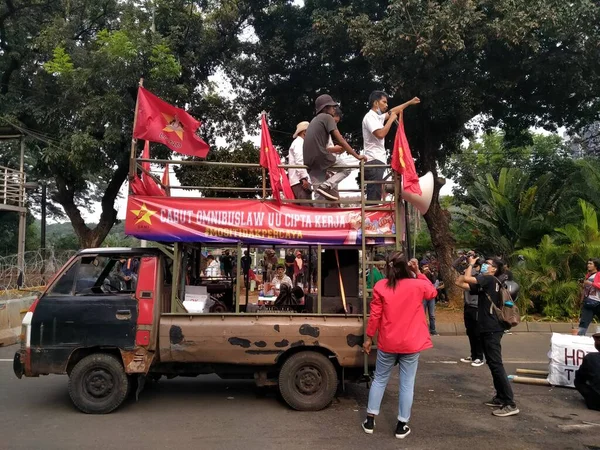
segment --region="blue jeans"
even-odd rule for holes
[[[430,333],[432,333],[436,332],[435,321],[435,300],[437,299],[433,298],[435,299],[425,300],[423,301],[423,305],[426,315],[428,312],[429,320],[429,329]]]
[[[400,354],[388,353],[378,350],[377,353],[375,376],[370,389],[368,401],[367,414],[374,415],[378,415],[380,410],[381,402],[393,368],[397,360],[399,364],[399,381],[400,385],[399,394],[398,421],[407,423],[410,418],[413,401],[415,379],[418,365],[419,353],[409,354]]]
[[[595,315],[600,318],[600,302],[590,298],[586,297],[583,301],[582,310],[581,310],[579,327],[578,331],[578,335],[585,335]]]

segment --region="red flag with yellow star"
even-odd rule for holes
[[[165,102],[140,86],[138,93],[138,110],[133,136],[136,138],[164,144],[173,151],[186,155],[205,158],[209,150],[209,146],[195,133],[201,123],[183,110]]]
[[[266,120],[266,114],[261,115],[261,142],[260,165],[268,169],[270,179],[273,198],[280,202],[280,192],[282,190],[286,199],[293,199],[295,198],[288,179],[285,169],[277,167],[281,164],[280,156],[272,143],[268,126]]]
[[[414,194],[423,195],[419,184],[419,180],[408,142],[406,137],[402,115],[401,115],[399,119],[398,127],[394,141],[391,165],[395,171],[402,175],[403,183],[403,190]]]

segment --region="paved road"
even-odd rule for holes
[[[105,416],[84,415],[75,410],[68,397],[66,377],[54,376],[18,380],[13,376],[11,362],[0,361],[0,449],[128,449],[261,449],[344,449],[467,449],[600,449],[600,413],[587,410],[577,392],[569,389],[514,384],[516,399],[522,412],[516,417],[498,418],[491,416],[490,409],[481,403],[493,393],[488,367],[474,368],[456,361],[466,352],[466,337],[442,337],[435,338],[435,348],[422,354],[411,422],[412,432],[403,442],[394,438],[398,390],[396,377],[390,383],[374,436],[365,435],[360,427],[368,392],[364,386],[351,385],[345,394],[326,410],[319,412],[298,412],[290,410],[273,394],[262,396],[247,381],[224,381],[212,376],[164,381],[142,393],[139,402],[129,401],[116,412]],[[544,369],[550,335],[527,333],[506,336],[503,342],[508,371],[513,373],[517,367]],[[0,359],[12,358],[14,347],[0,348]],[[586,426],[583,422],[595,423],[599,426]]]

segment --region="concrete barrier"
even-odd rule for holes
[[[35,296],[30,296],[16,299],[0,300],[0,346],[7,345],[12,345],[18,342],[19,336],[21,332],[22,311],[29,308],[36,298]]]

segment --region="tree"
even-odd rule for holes
[[[578,128],[599,118],[600,65],[596,44],[599,40],[600,6],[593,0],[566,3],[553,0],[526,2],[478,0],[431,1],[411,0],[374,1],[306,1],[303,8],[282,0],[256,6],[252,21],[258,40],[248,57],[238,63],[233,78],[237,85],[245,87],[250,111],[256,114],[257,101],[278,118],[280,129],[292,129],[293,124],[310,116],[313,98],[327,90],[341,101],[349,122],[358,124],[357,120],[366,110],[364,102],[372,87],[385,87],[397,100],[420,96],[421,106],[405,114],[406,127],[418,170],[436,173],[448,156],[458,151],[463,137],[470,135],[469,120],[483,114],[485,127],[501,125],[511,143],[521,143],[528,138],[522,132],[534,124],[554,130],[558,126]],[[435,197],[426,218],[433,244],[441,260],[443,278],[453,279],[451,268],[453,242],[449,227],[450,215],[440,207],[437,197],[444,180],[436,177]]]
[[[453,189],[453,194],[457,201],[476,205],[469,195],[470,190],[477,180],[479,175],[488,173],[494,175],[499,174],[502,168],[519,168],[529,176],[528,187],[537,181],[540,176],[547,173],[566,174],[572,173],[575,169],[575,163],[570,156],[567,143],[559,136],[555,134],[531,134],[531,144],[515,147],[508,143],[503,132],[493,131],[483,134],[479,139],[472,138],[468,146],[452,156],[446,161],[443,170],[446,175],[452,178],[456,185]],[[552,186],[548,186],[548,190],[560,189],[565,180],[555,176]]]
[[[82,247],[99,246],[116,220],[115,199],[128,174],[133,116],[138,80],[143,76],[147,87],[168,101],[185,106],[195,116],[205,121],[201,133],[211,143],[218,131],[239,128],[238,121],[232,122],[219,111],[209,109],[215,102],[208,78],[241,51],[239,39],[247,14],[245,3],[241,0],[190,2],[157,0],[155,14],[137,2],[116,0],[53,2],[34,0],[2,2],[0,9],[0,99],[4,121],[16,126],[36,141],[30,143],[29,150],[35,157],[34,172],[37,178],[49,181],[50,200],[61,205],[72,224]],[[99,222],[94,229],[85,224],[80,211],[94,200],[100,200],[102,209]],[[163,147],[162,155],[171,155]]]
[[[541,176],[530,185],[530,175],[517,168],[502,168],[497,178],[490,174],[479,176],[471,188],[469,196],[477,206],[468,204],[450,208],[457,219],[471,229],[478,241],[477,250],[489,255],[494,254],[512,258],[515,249],[537,244],[543,235],[552,231],[557,224],[556,219],[561,191],[548,189],[554,177],[550,172]]]
[[[519,252],[525,257],[525,264],[516,268],[515,274],[521,286],[520,297],[524,313],[531,304],[537,310],[550,317],[575,317],[579,311],[580,285],[576,280],[586,272],[586,260],[597,257],[600,252],[600,231],[596,209],[585,201],[579,200],[580,216],[573,222],[555,230],[555,234],[544,236],[538,246],[523,249]]]
[[[256,198],[261,195],[260,188],[262,184],[262,172],[260,168],[253,168],[218,166],[203,166],[184,166],[175,169],[178,178],[183,185],[194,186],[237,188],[255,188],[257,191],[245,192],[233,192],[225,190],[203,190],[203,197],[225,197]],[[210,162],[231,163],[247,163],[258,164],[260,156],[259,149],[253,143],[246,141],[239,146],[213,149],[205,159]]]

